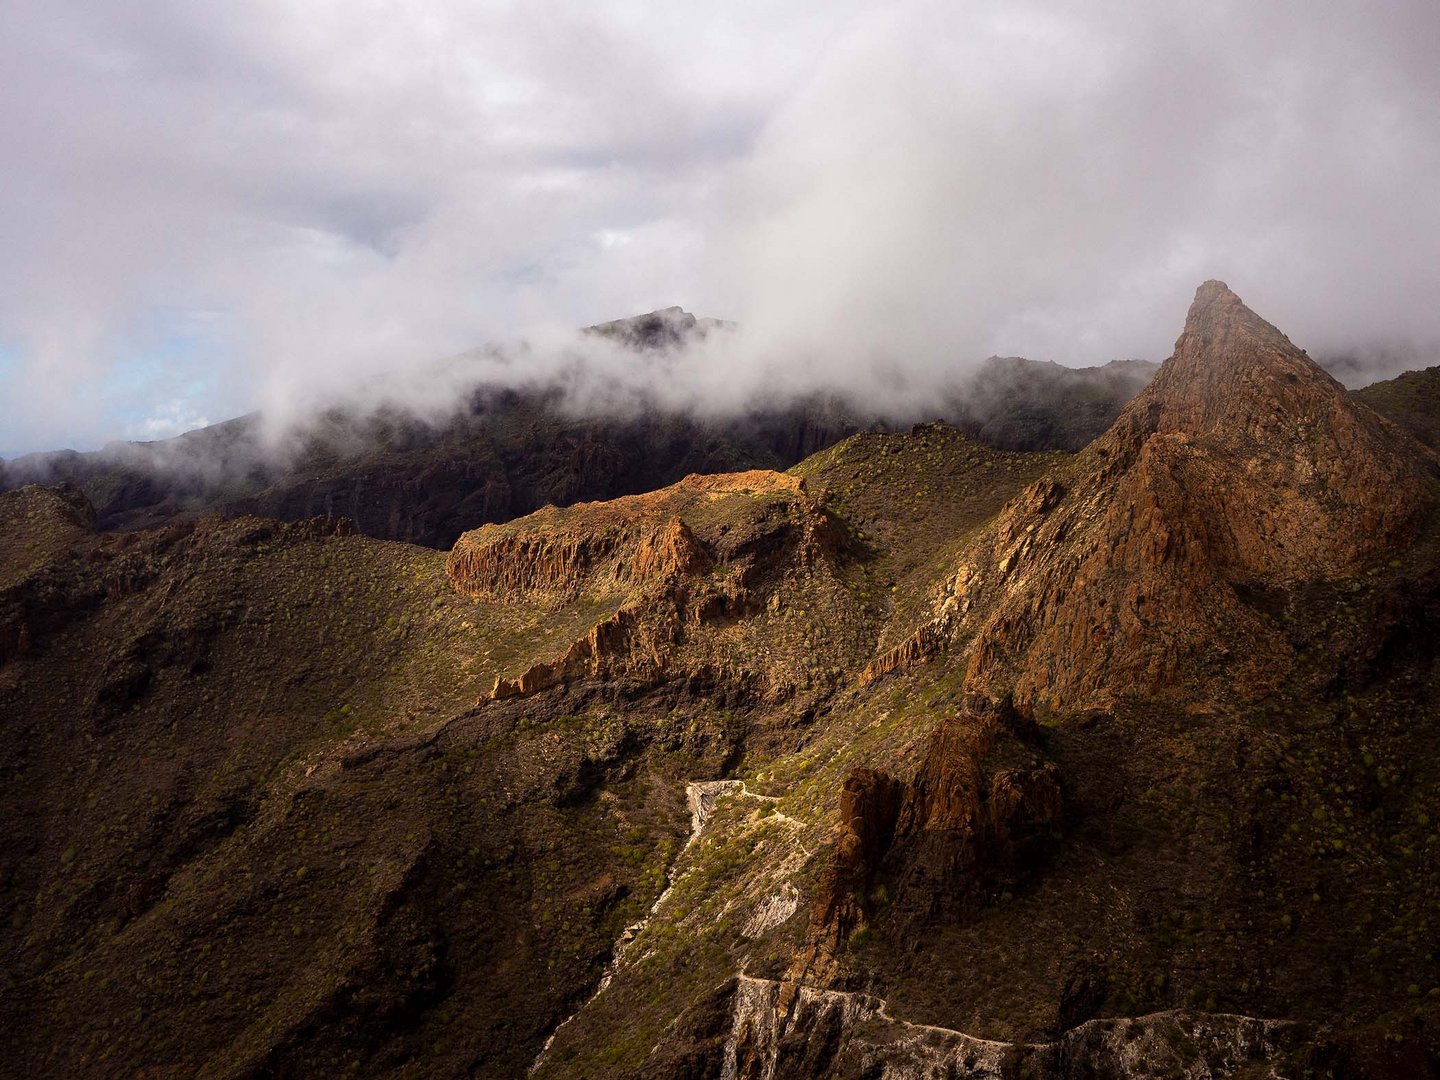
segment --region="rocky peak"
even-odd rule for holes
[[[1286,588],[1298,582],[1342,578],[1412,538],[1436,500],[1435,459],[1430,452],[1361,403],[1219,281],[1200,286],[1173,356],[1109,429],[1052,481],[1033,486],[1001,513],[937,606],[929,638],[974,632],[969,664],[970,687],[1065,711],[1103,705],[1119,696],[1163,692],[1242,697],[1274,684],[1289,668],[1294,656],[1285,640],[1238,597],[1248,589]]]
[[[1132,410],[1146,416],[1157,431],[1200,433],[1232,440],[1249,437],[1261,440],[1296,435],[1295,423],[1322,423],[1333,414],[1348,412],[1352,405],[1344,388],[1277,329],[1246,306],[1223,282],[1212,280],[1200,285],[1173,353],[1155,377],[1142,410]]]

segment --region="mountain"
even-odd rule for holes
[[[1432,449],[1440,449],[1440,367],[1428,367],[1423,370],[1406,372],[1392,379],[1375,383],[1356,392],[1357,398],[1405,428],[1420,441]]]
[[[653,410],[632,416],[583,416],[566,409],[561,391],[478,388],[450,419],[435,424],[389,407],[365,415],[331,409],[280,449],[266,443],[258,416],[247,416],[159,443],[119,444],[91,454],[43,454],[4,463],[0,485],[14,487],[28,482],[73,483],[93,501],[103,529],[147,528],[208,513],[253,514],[293,521],[324,513],[345,514],[367,535],[447,549],[465,529],[526,514],[545,505],[639,493],[695,472],[786,466],[858,429],[858,423],[832,403],[814,401],[719,421]]]
[[[205,517],[127,533],[98,531],[83,492],[31,485],[0,494],[0,1058],[18,1075],[710,1077],[1440,1076],[1440,1001],[1433,942],[1440,915],[1440,732],[1435,643],[1440,622],[1440,468],[1432,451],[1341,386],[1218,281],[1199,289],[1173,355],[1082,451],[1002,452],[943,422],[851,434],[791,466],[688,476],[643,492],[474,525],[445,551],[361,535],[346,518]]]
[[[1015,358],[994,358],[974,374],[952,383],[937,406],[937,416],[897,419],[865,405],[819,394],[712,418],[646,406],[624,415],[587,415],[570,408],[560,387],[477,387],[443,420],[423,419],[387,405],[368,412],[331,408],[274,446],[255,414],[152,443],[114,443],[92,454],[61,450],[0,462],[0,491],[34,483],[75,485],[92,501],[101,530],[149,528],[214,512],[298,521],[317,514],[342,514],[366,535],[447,549],[461,533],[485,523],[507,521],[547,506],[643,493],[694,474],[789,466],[859,430],[905,428],[915,419],[946,418],[987,444],[1006,450],[1078,449],[1102,431],[1153,373],[1154,365],[1131,361],[1090,369],[1073,369]],[[638,352],[674,350],[732,325],[672,308],[589,327],[585,333],[609,339]]]
[[[945,418],[984,443],[1006,450],[1079,450],[1103,432],[1131,398],[1148,384],[1159,365],[1139,360],[1115,361],[1095,368],[1073,368],[1016,357],[992,357],[975,373],[950,389],[946,396]]]

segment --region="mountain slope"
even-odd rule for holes
[[[932,583],[932,619],[835,698],[827,727],[788,754],[746,757],[744,797],[718,809],[674,891],[609,987],[562,1035],[545,1075],[587,1076],[604,1057],[607,1026],[648,1015],[646,1001],[692,1001],[678,1019],[655,1018],[645,1045],[621,1059],[642,1075],[810,1076],[1055,1075],[1149,1067],[1209,1075],[1435,1075],[1439,1002],[1428,930],[1436,925],[1438,740],[1432,629],[1439,614],[1432,457],[1364,407],[1216,282],[1201,288],[1173,358],[1100,441],[1027,490],[957,552],[959,567]]]
[[[1219,283],[1207,283],[1155,384],[1079,455],[999,453],[942,424],[854,435],[791,469],[688,478],[644,495],[553,509],[468,532],[446,553],[355,535],[343,520],[206,519],[133,534],[96,533],[76,493],[30,488],[0,494],[0,956],[0,1060],[16,1075],[301,1075],[763,1077],[1182,1075],[1436,1076],[1440,783],[1440,566],[1431,453],[1351,398]]]
[[[1440,367],[1430,367],[1423,370],[1406,372],[1392,379],[1376,383],[1355,392],[1357,398],[1403,427],[1423,443],[1433,449],[1440,448]]]

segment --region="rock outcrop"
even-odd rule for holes
[[[789,980],[827,986],[843,976],[842,952],[852,934],[867,923],[875,905],[871,890],[882,873],[895,890],[886,916],[910,931],[938,918],[971,916],[997,886],[1009,884],[1025,872],[1062,822],[1062,794],[1059,771],[1053,763],[1043,762],[1005,724],[1011,708],[1008,702],[989,709],[972,706],[960,715],[942,722],[932,734],[923,762],[909,784],[871,767],[855,769],[841,787],[839,820],[829,862],[816,894],[807,941],[791,966]]]
[[[896,824],[907,789],[891,775],[868,767],[853,771],[842,786],[838,827],[828,867],[823,875],[811,913],[810,930],[807,945],[793,965],[793,977],[822,982],[831,981],[839,972],[839,955],[850,936],[864,924],[870,888],[894,840]]]
[[[884,999],[868,994],[804,987],[796,989],[778,982],[742,976],[734,982],[729,1029],[718,1068],[721,1080],[807,1080],[838,1076],[899,1080],[945,1077],[951,1080],[1008,1080],[1015,1077],[1055,1080],[1068,1077],[1177,1076],[1204,1078],[1231,1076],[1275,1077],[1292,1074],[1289,1067],[1304,1059],[1305,1029],[1300,1025],[1239,1015],[1169,1011],[1139,1017],[1092,1020],[1071,1029],[1049,1042],[1011,1043],[980,1038],[950,1029],[908,1022],[890,1016]]]
[[[778,602],[785,589],[805,591],[814,572],[833,554],[841,540],[822,503],[808,494],[803,478],[755,469],[742,473],[687,477],[679,483],[648,495],[546,510],[504,525],[487,525],[460,538],[447,559],[447,573],[456,591],[482,601],[557,608],[576,603],[613,609],[558,656],[540,661],[516,676],[497,678],[491,697],[496,700],[527,695],[579,679],[606,677],[653,683],[671,674],[724,673],[733,666],[722,644],[726,625]],[[749,677],[773,686],[783,682],[776,671],[760,671]]]
[[[1109,706],[1117,696],[1196,693],[1219,701],[1251,699],[1288,673],[1294,656],[1287,640],[1242,598],[1259,591],[1342,577],[1407,543],[1436,502],[1436,458],[1402,431],[1359,402],[1275,328],[1248,309],[1224,284],[1212,280],[1200,287],[1173,355],[1110,428],[1062,472],[1029,488],[1003,511],[935,602],[934,620],[896,655],[875,662],[877,675],[935,650],[937,640],[969,639],[968,686],[997,696],[1011,690],[1022,704],[1066,712]]]
[[[484,526],[459,538],[447,560],[447,571],[457,591],[479,598],[502,601],[519,599],[563,602],[583,592],[590,596],[622,595],[633,588],[679,576],[694,576],[710,568],[714,556],[733,557],[746,542],[757,538],[753,529],[730,538],[731,527],[763,524],[764,510],[793,511],[801,515],[818,512],[799,478],[765,469],[708,476],[694,475],[654,493],[562,508],[550,507],[511,523]],[[694,526],[705,532],[708,545],[696,538]]]

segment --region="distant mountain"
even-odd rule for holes
[[[945,396],[945,419],[988,445],[1008,451],[1078,450],[1104,431],[1119,413],[1122,407],[1151,380],[1160,365],[1140,360],[1114,361],[1101,367],[1073,368],[1016,357],[992,357],[973,375],[950,387]]]
[[[487,522],[505,521],[543,507],[641,493],[688,475],[758,468],[785,468],[857,431],[905,428],[915,420],[947,419],[988,445],[1007,450],[1078,449],[1104,429],[1155,370],[1139,360],[1080,370],[1015,358],[992,358],[976,374],[956,382],[937,401],[934,415],[899,418],[824,394],[718,417],[650,409],[626,416],[576,414],[558,388],[476,387],[447,419],[431,422],[386,406],[364,415],[335,408],[322,414],[281,448],[266,445],[256,414],[151,443],[114,443],[97,452],[58,451],[0,462],[0,491],[33,482],[73,484],[94,504],[99,529],[134,530],[207,513],[252,514],[293,521],[324,513],[349,517],[364,534],[447,549],[462,532]],[[636,350],[670,349],[730,325],[672,308],[588,328]]]
[[[1440,449],[1440,367],[1430,367],[1423,370],[1406,372],[1392,379],[1375,383],[1355,392],[1357,398],[1402,426],[1422,442],[1433,449]]]

